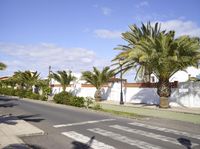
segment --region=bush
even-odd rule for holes
[[[43,101],[47,101],[47,97],[44,95],[40,95],[40,98],[39,99]]]
[[[22,90],[10,88],[0,88],[0,94],[4,95],[13,96],[17,96],[21,98],[27,98],[39,100],[46,100],[46,97],[44,96],[42,96],[38,94],[31,92],[33,91],[28,91],[21,89]]]
[[[85,98],[81,97],[74,96],[72,93],[64,91],[63,92],[56,94],[53,99],[54,99],[55,102],[58,103],[62,104],[75,106],[78,107],[83,107],[84,105],[84,99]]]
[[[94,99],[91,97],[86,97],[85,100],[85,105],[87,109],[89,108],[91,104],[93,104]]]
[[[83,97],[79,97],[75,96],[71,98],[70,101],[70,105],[78,107],[84,107],[84,98]]]
[[[12,88],[0,88],[0,94],[4,95],[13,96],[15,95],[15,90]]]
[[[98,103],[94,103],[93,107],[92,108],[92,109],[97,110],[101,110],[102,108],[100,104]]]
[[[69,105],[70,103],[70,99],[73,95],[71,93],[63,91],[63,92],[56,94],[53,98],[56,103],[65,104]]]

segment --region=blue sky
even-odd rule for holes
[[[200,37],[200,17],[199,12],[200,4],[200,0],[125,0],[0,0],[0,61],[6,63],[9,67],[4,71],[0,71],[0,76],[9,75],[18,70],[38,70],[44,78],[48,73],[48,65],[52,66],[53,71],[60,70],[67,70],[71,69],[74,72],[80,72],[86,70],[90,70],[94,66],[101,68],[112,63],[111,61],[116,55],[118,51],[112,50],[120,44],[126,44],[126,42],[121,39],[120,35],[121,33],[129,30],[127,25],[135,24],[140,25],[140,23],[149,21],[153,22],[158,21],[162,23],[163,29],[174,29],[177,33],[177,37],[184,34]],[[134,71],[131,71],[126,77],[133,83]]]

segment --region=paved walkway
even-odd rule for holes
[[[26,136],[39,135],[43,135],[44,133],[45,132],[28,123],[23,120],[20,120],[13,116],[9,115],[0,115],[0,148],[9,148],[8,146],[19,144],[24,144],[24,142],[19,138],[18,137]]]
[[[119,108],[128,107],[138,108],[147,109],[152,109],[162,111],[180,112],[181,113],[197,114],[199,114],[200,116],[200,108],[196,108],[180,107],[173,107],[166,109],[162,109],[160,108],[156,105],[139,104],[130,103],[126,103],[123,105],[119,105],[119,103],[114,101],[104,101],[100,103],[104,104],[115,105],[121,107]]]
[[[115,102],[105,101],[100,103],[103,109],[108,110],[124,112],[150,117],[163,118],[167,119],[183,121],[184,122],[188,122],[196,124],[200,124],[200,108],[192,108],[176,107],[165,109],[161,109],[155,105],[151,106],[139,104],[129,104],[119,105],[119,103]]]

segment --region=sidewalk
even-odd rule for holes
[[[100,103],[103,109],[110,110],[119,111],[123,112],[134,113],[140,115],[153,117],[170,119],[174,120],[178,120],[192,123],[199,124],[200,124],[200,108],[192,108],[178,107],[174,107],[167,109],[161,109],[158,107],[154,105],[136,104],[130,104],[119,105],[119,103],[118,102],[108,101],[107,101],[100,102]]]
[[[0,117],[0,148],[1,148],[5,149],[11,147],[12,149],[12,145],[16,145],[19,144],[23,146],[24,142],[19,138],[18,137],[26,136],[39,135],[43,135],[44,133],[45,132],[28,123],[23,120],[20,120],[16,117],[8,115],[3,115],[1,116]]]

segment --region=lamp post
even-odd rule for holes
[[[120,84],[121,82],[120,86],[121,84],[120,89],[120,105],[123,105],[124,104],[123,100],[123,96],[122,85],[123,81],[122,80],[122,69],[123,59],[121,59],[119,60],[120,70]]]

